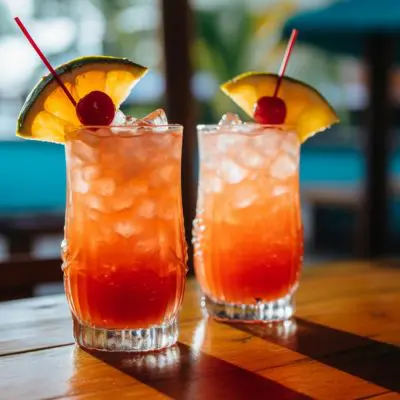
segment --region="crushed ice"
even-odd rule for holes
[[[225,113],[221,118],[218,124],[220,126],[228,126],[242,124],[242,122],[240,118],[237,114],[229,112],[227,113]]]
[[[285,179],[294,174],[297,168],[297,164],[288,154],[283,154],[278,156],[278,157],[272,164],[270,168],[270,172],[272,177],[279,179]]]
[[[251,205],[256,201],[259,196],[257,189],[253,184],[247,183],[242,183],[239,187],[235,188],[231,201],[234,208],[245,208]]]
[[[116,188],[116,184],[114,180],[110,178],[100,178],[102,179],[97,179],[95,183],[96,185],[97,192],[102,196],[112,196],[114,193]]]
[[[119,110],[117,110],[114,117],[113,121],[112,121],[111,125],[125,125],[127,122],[127,118],[123,112]]]
[[[136,124],[139,124],[144,123],[148,125],[166,125],[169,123],[168,122],[165,111],[162,109],[156,109],[144,117],[140,119],[136,120]]]
[[[280,196],[289,192],[289,187],[287,186],[279,185],[274,187],[273,187],[272,191],[272,195],[275,196]]]
[[[136,210],[138,215],[148,219],[153,218],[156,212],[156,204],[153,202],[149,200],[144,200],[137,208]]]
[[[220,172],[221,176],[226,183],[232,184],[239,183],[244,180],[247,175],[248,171],[244,168],[243,168],[232,160],[228,159],[222,159],[220,163]]]
[[[128,239],[129,238],[135,234],[139,233],[140,231],[140,227],[130,222],[126,221],[122,221],[115,224],[114,228],[117,233],[122,236]]]
[[[164,109],[157,109],[141,118],[137,118],[130,116],[125,115],[122,111],[118,110],[116,111],[114,119],[111,125],[116,126],[138,127],[158,125],[168,125],[168,121]],[[112,129],[114,134],[119,134],[121,131],[118,129]],[[125,135],[127,131],[123,131]]]

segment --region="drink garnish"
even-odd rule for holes
[[[104,125],[106,126],[111,124],[114,118],[115,114],[115,106],[111,98],[104,92],[95,90],[89,93],[80,99],[76,107],[77,115],[82,124],[87,126],[90,125]]]
[[[48,60],[34,40],[23,23],[22,22],[19,17],[15,17],[14,19],[17,24],[31,45],[43,62],[53,76],[64,92],[73,105],[76,106],[76,102],[75,100],[58,75]]]
[[[264,96],[257,100],[254,109],[254,118],[258,123],[263,124],[276,125],[283,124],[285,120],[287,112],[285,103],[282,98],[271,96]]]
[[[221,90],[225,93],[242,109],[253,119],[262,124],[279,125],[283,124],[293,127],[302,142],[319,132],[323,131],[339,121],[337,114],[323,96],[314,88],[300,81],[284,76],[287,64],[297,36],[298,31],[294,30],[289,41],[279,73],[275,74],[260,72],[250,72],[244,73],[221,85]]]
[[[257,100],[256,104],[254,106],[254,118],[258,123],[265,124],[284,124],[287,112],[284,100],[278,97],[278,94],[292,50],[298,34],[297,30],[293,28],[281,65],[273,96],[264,96]]]
[[[17,135],[24,138],[60,143],[64,143],[66,131],[77,128],[83,125],[109,125],[113,120],[116,111],[129,94],[135,85],[147,72],[147,68],[124,58],[103,56],[91,56],[75,59],[53,69],[39,48],[38,53],[51,72],[40,80],[28,96],[20,112],[17,125]],[[37,52],[38,47],[23,25],[17,17],[16,21],[33,46]]]
[[[34,40],[22,22],[18,17],[14,17],[15,21],[27,39],[62,89],[70,101],[76,108],[76,114],[83,125],[110,125],[114,118],[115,114],[115,106],[113,103],[111,98],[104,92],[97,90],[91,92],[85,96],[77,103],[60,78],[48,60]]]

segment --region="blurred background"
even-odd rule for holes
[[[59,285],[48,285],[60,279],[59,254],[65,202],[65,165],[63,147],[44,143],[22,141],[15,137],[15,126],[19,110],[28,93],[40,77],[47,72],[11,18],[19,15],[54,66],[83,55],[102,54],[127,57],[150,68],[151,72],[139,83],[124,105],[123,112],[140,117],[158,107],[165,107],[173,122],[184,122],[186,129],[186,165],[196,166],[194,127],[196,123],[215,123],[226,110],[241,113],[233,103],[219,91],[219,84],[242,72],[250,70],[278,71],[291,27],[304,19],[295,20],[298,15],[314,16],[314,22],[305,21],[309,33],[301,26],[298,40],[286,74],[305,81],[319,90],[339,113],[342,123],[310,140],[302,147],[301,164],[302,203],[306,250],[305,265],[311,265],[324,260],[381,255],[394,256],[400,251],[396,243],[400,230],[400,210],[396,180],[400,172],[398,118],[389,123],[387,109],[397,110],[400,99],[400,75],[395,66],[395,56],[390,47],[396,30],[381,33],[372,19],[381,17],[370,8],[377,2],[349,0],[359,4],[354,9],[372,25],[364,31],[354,22],[355,33],[331,25],[326,33],[326,45],[318,26],[312,24],[319,20],[317,12],[338,2],[323,0],[194,0],[161,1],[148,0],[0,0],[0,260],[5,265],[14,265],[6,284],[13,287],[12,298],[61,290]],[[387,14],[400,31],[400,10],[396,0],[385,0]],[[184,192],[189,199],[186,208],[187,215],[192,215],[194,199],[193,183],[190,177],[185,177]],[[380,236],[374,252],[361,251],[364,235],[371,237],[366,247],[373,248],[374,231]],[[39,261],[28,273],[19,267],[26,258]],[[371,227],[371,215],[384,225]],[[354,38],[354,49],[346,45]],[[4,297],[12,295],[4,289]],[[377,46],[385,57],[378,55]],[[384,118],[379,130],[379,118]]]

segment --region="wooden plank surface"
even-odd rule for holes
[[[295,319],[282,324],[263,325],[225,324],[204,318],[198,306],[200,293],[195,280],[189,279],[180,320],[179,345],[158,353],[135,355],[121,355],[85,352],[73,345],[68,307],[63,296],[52,296],[35,299],[0,303],[0,399],[111,399],[151,398],[198,399],[251,399],[256,398],[279,399],[365,399],[369,398],[385,400],[400,399],[400,270],[390,264],[344,263],[308,268],[304,273],[297,298],[298,310]]]

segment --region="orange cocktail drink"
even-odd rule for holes
[[[303,252],[303,240],[299,194],[299,158],[300,142],[293,128],[281,126],[266,126],[255,124],[231,124],[233,125],[199,126],[200,160],[200,178],[196,219],[194,225],[196,274],[205,295],[203,303],[210,315],[223,319],[256,321],[286,319],[293,314],[292,296],[298,284]]]
[[[168,346],[177,340],[176,316],[182,300],[186,270],[186,251],[184,238],[180,183],[182,131],[180,126],[134,126],[82,128],[66,138],[67,180],[68,184],[64,252],[64,278],[66,292],[75,322],[74,332],[77,342],[85,347],[109,350],[151,350]]]
[[[64,240],[62,250],[65,290],[74,321],[74,336],[77,344],[86,348],[107,351],[146,351],[157,350],[174,344],[178,338],[177,315],[182,300],[186,270],[186,249],[184,237],[180,182],[182,135],[182,126],[168,124],[164,111],[160,108],[139,119],[124,115],[120,110],[121,105],[149,69],[126,58],[98,55],[77,58],[54,68],[34,40],[20,19],[16,16],[15,21],[49,71],[33,88],[23,105],[18,117],[16,134],[22,138],[58,143],[65,146],[67,165],[67,197]]]
[[[237,115],[230,113],[225,114],[216,126],[199,126],[200,160],[200,182],[198,194],[197,215],[194,224],[194,251],[196,274],[205,295],[201,303],[211,317],[224,320],[250,322],[266,322],[290,319],[294,311],[293,295],[298,285],[303,253],[303,237],[299,196],[299,157],[301,144],[317,133],[323,131],[339,121],[336,113],[320,93],[307,84],[284,75],[298,32],[293,29],[278,75],[264,72],[247,72],[239,75],[221,85],[221,89],[256,123],[243,123]]]

